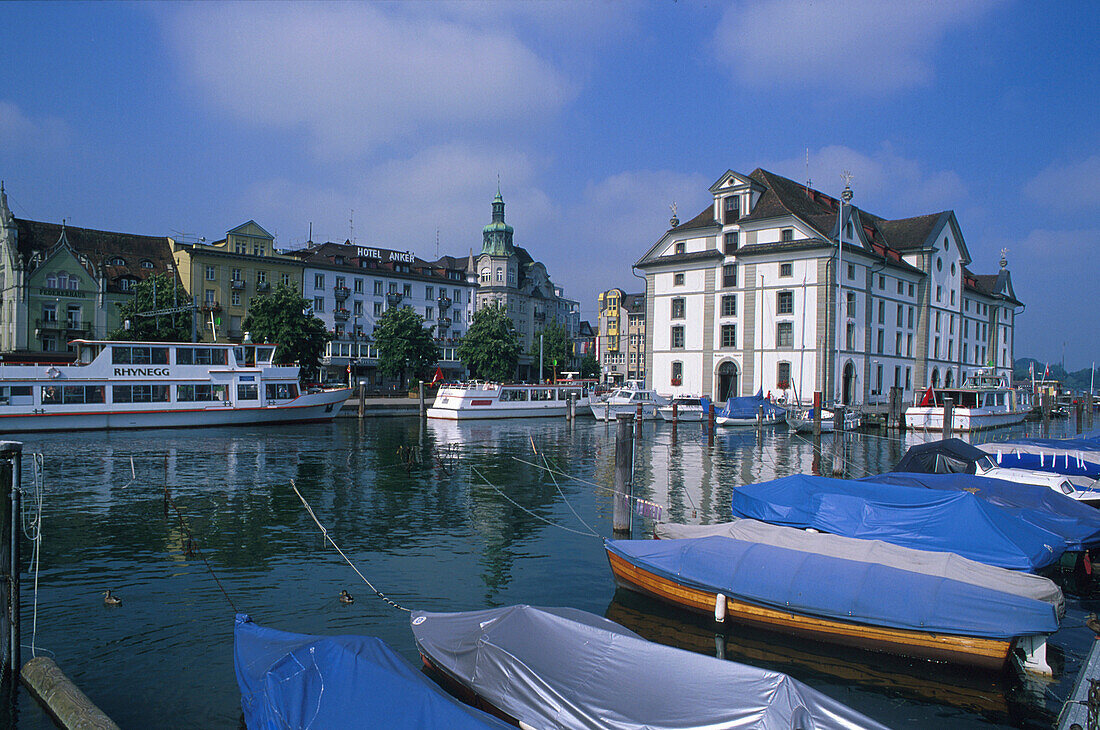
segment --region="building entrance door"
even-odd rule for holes
[[[724,403],[728,398],[737,396],[739,392],[739,373],[736,363],[728,361],[721,364],[718,369],[718,385],[716,402],[720,403]]]

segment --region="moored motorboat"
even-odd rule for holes
[[[704,421],[708,418],[711,402],[708,397],[674,396],[667,405],[660,406],[657,410],[660,418],[670,422],[674,420],[681,422],[699,422]]]
[[[1045,637],[1057,629],[1065,608],[1061,591],[1046,578],[983,565],[952,554],[907,549],[885,543],[767,525],[752,519],[710,526],[663,526],[660,536],[680,539],[605,541],[610,564],[619,585],[696,612],[822,641],[920,658],[949,661],[995,669],[1003,665],[1014,647],[1023,650],[1027,668],[1040,673],[1050,673],[1045,660]],[[868,590],[869,586],[889,586],[882,590]]]
[[[459,730],[503,730],[511,726],[452,697],[375,636],[319,636],[291,633],[258,626],[245,614],[237,614],[234,630],[234,661],[245,725],[251,730],[283,730],[287,728],[347,728],[409,730],[440,728]]]
[[[276,344],[182,343],[93,340],[73,340],[77,360],[71,364],[0,364],[0,432],[21,432],[87,429],[117,429],[210,426],[317,421],[333,419],[352,392],[347,388],[310,392],[300,387],[298,366],[275,365]]]
[[[411,621],[418,648],[426,664],[439,672],[451,683],[525,727],[579,730],[731,730],[750,727],[763,730],[799,728],[834,729],[882,728],[879,723],[781,673],[752,667],[650,642],[611,621],[577,609],[519,606],[458,613],[413,612]]]
[[[989,454],[999,466],[1011,468],[1023,468],[1074,476],[1086,477],[1094,480],[1100,478],[1100,439],[1091,435],[1068,439],[1030,438],[1019,438],[981,444],[977,447]]]
[[[957,431],[972,431],[1009,425],[1023,422],[1031,409],[1031,395],[1028,391],[1012,388],[1006,377],[997,374],[991,369],[984,369],[966,378],[961,387],[930,387],[923,393],[920,401],[906,409],[904,417],[907,429],[940,431],[944,426],[946,400],[950,399],[952,403],[951,428]]]
[[[629,413],[637,416],[640,408],[641,420],[652,420],[660,417],[658,409],[669,404],[669,399],[659,395],[656,391],[642,387],[640,383],[629,382],[626,386],[616,390],[600,401],[591,400],[589,404],[589,408],[593,416],[599,421],[615,421],[619,413]]]

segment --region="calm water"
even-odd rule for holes
[[[1052,640],[1065,673],[1054,683],[1026,683],[1011,675],[993,676],[792,641],[759,632],[735,630],[718,639],[705,622],[615,589],[599,538],[610,534],[615,429],[586,419],[571,427],[561,419],[465,424],[409,419],[344,419],[325,425],[32,436],[25,441],[25,451],[43,453],[45,500],[35,642],[122,728],[237,727],[241,713],[231,654],[234,607],[270,627],[304,633],[368,633],[382,637],[411,661],[418,661],[406,615],[377,599],[322,538],[289,486],[294,480],[334,539],[376,585],[403,606],[433,610],[466,610],[520,603],[572,606],[610,617],[652,640],[787,672],[893,727],[1048,727],[1093,637],[1082,621],[1100,602],[1071,598],[1063,629]],[[727,519],[731,490],[738,485],[814,468],[814,448],[808,439],[778,431],[720,430],[712,449],[698,426],[645,425],[637,454],[638,494],[665,506],[672,521],[711,522]],[[852,438],[844,458],[849,477],[887,470],[905,451],[901,442],[863,434]],[[186,554],[187,539],[174,512],[166,517],[165,484],[225,590],[220,589],[201,557]],[[53,727],[34,702],[22,692],[17,708],[19,729]],[[23,573],[24,644],[31,644],[33,581]],[[553,478],[529,463],[543,460],[576,478]],[[823,439],[821,473],[832,473],[832,442]],[[125,602],[118,608],[104,607],[101,593],[111,587]],[[345,587],[357,597],[352,606],[340,605],[336,595]],[[29,457],[24,465],[24,485],[34,482]],[[643,535],[651,525],[639,517],[634,534]]]

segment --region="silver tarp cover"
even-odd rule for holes
[[[635,730],[696,729],[826,730],[884,727],[871,719],[785,675],[653,643],[608,620],[577,609],[518,606],[458,613],[413,612],[411,623],[419,650],[435,665],[509,715],[536,729]]]
[[[1060,588],[1050,580],[1037,575],[987,565],[950,553],[919,550],[898,546],[881,541],[860,539],[809,531],[747,519],[710,525],[692,525],[661,523],[657,525],[657,536],[663,539],[673,539],[721,536],[866,563],[874,563],[912,572],[947,578],[969,584],[1046,602],[1055,606],[1060,620],[1065,615],[1064,597]]]

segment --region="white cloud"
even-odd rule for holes
[[[1031,199],[1058,212],[1072,212],[1100,208],[1100,154],[1095,154],[1087,158],[1064,164],[1052,164],[1042,171],[1025,185],[1024,192]]]
[[[532,123],[557,112],[575,93],[568,79],[506,28],[483,27],[438,16],[404,12],[401,5],[353,4],[194,4],[181,5],[164,15],[170,40],[189,78],[212,104],[246,123],[305,131],[315,151],[327,158],[358,154],[387,143],[480,128],[488,119],[495,123]]]
[[[934,75],[931,57],[944,34],[977,18],[995,4],[996,0],[954,0],[950,2],[900,2],[893,0],[837,0],[833,3],[811,0],[756,0],[728,6],[715,32],[714,51],[719,61],[729,66],[740,83],[760,87],[780,85],[825,87],[863,93],[874,93],[928,84]]]
[[[835,196],[843,189],[842,171],[847,170],[853,174],[851,185],[855,195],[854,204],[874,214],[887,218],[901,218],[958,208],[968,197],[968,191],[958,174],[950,170],[932,170],[922,163],[899,155],[889,143],[884,143],[870,155],[838,144],[809,152],[809,173],[814,188]],[[763,164],[764,168],[801,182],[806,180],[806,157],[802,157]]]
[[[9,149],[28,148],[52,148],[61,147],[68,143],[70,135],[68,126],[61,119],[54,117],[30,117],[17,105],[11,102],[0,100],[0,145]]]

